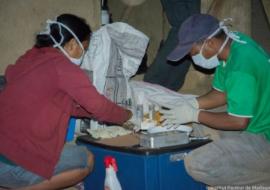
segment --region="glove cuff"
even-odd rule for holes
[[[190,98],[190,100],[189,98],[187,102],[192,106],[197,109],[199,109],[199,105],[197,99],[195,98]]]
[[[199,109],[194,109],[193,116],[193,120],[194,122],[199,123],[198,119],[200,111],[202,110]]]

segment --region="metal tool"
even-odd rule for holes
[[[139,136],[140,146],[146,147],[149,148],[159,148],[163,147],[174,146],[184,144],[186,144],[190,142],[188,134],[186,132],[176,131],[170,131],[166,132],[150,133],[141,133]]]

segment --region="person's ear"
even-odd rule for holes
[[[207,39],[206,42],[206,48],[212,51],[216,50],[219,46],[218,45],[218,40],[215,38],[209,38],[211,39]]]
[[[73,38],[67,42],[64,46],[63,48],[65,49],[67,53],[71,56],[73,55],[75,50],[76,50],[76,40]]]

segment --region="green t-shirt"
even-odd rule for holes
[[[270,99],[270,56],[254,41],[249,37],[241,33],[234,33],[239,36],[241,40],[247,42],[245,44],[235,41],[232,42],[228,59],[224,62],[221,61],[215,72],[213,83],[213,88],[226,93],[227,99],[228,114],[240,117],[249,117],[250,121],[246,131],[259,134],[264,134],[270,142],[270,107],[269,103]]]

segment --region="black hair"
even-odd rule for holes
[[[69,14],[63,14],[58,16],[56,21],[61,23],[68,27],[69,29],[73,31],[80,41],[81,42],[87,40],[89,40],[92,32],[90,26],[86,23],[85,19],[79,17],[75,15]],[[61,38],[60,31],[61,28],[61,32],[64,38],[62,44],[61,42],[61,46],[63,46],[74,37],[69,31],[62,26],[57,24],[51,24],[50,27],[50,34],[54,37],[57,42],[60,42]],[[36,36],[36,40],[35,47],[39,48],[46,47],[50,47],[54,45],[54,43],[49,34],[39,34]]]

